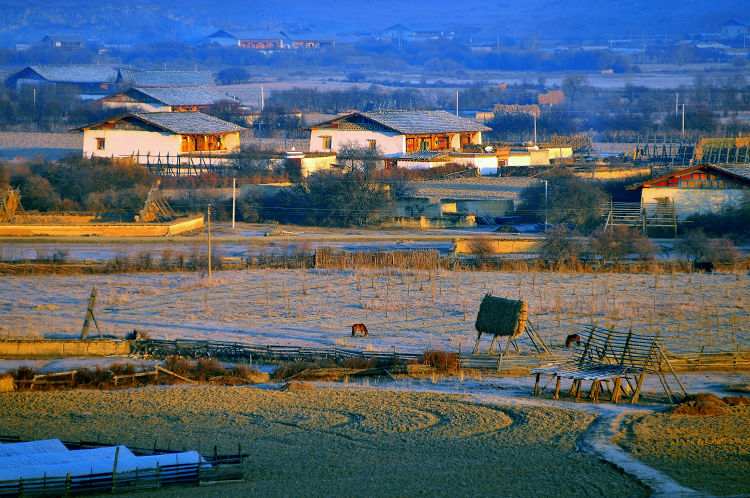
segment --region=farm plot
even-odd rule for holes
[[[476,338],[474,319],[484,293],[528,301],[530,314],[545,342],[559,348],[565,336],[592,323],[650,334],[660,333],[666,349],[675,353],[732,351],[745,348],[750,342],[748,311],[749,276],[744,272],[704,274],[579,274],[559,273],[339,270],[310,270],[268,270],[216,272],[211,283],[204,276],[183,273],[70,276],[4,277],[0,302],[0,337],[36,337],[79,334],[91,288],[98,287],[97,319],[107,334],[123,335],[136,327],[156,338],[185,338],[236,341],[259,344],[330,345],[368,349],[422,352],[427,349],[470,351]],[[365,323],[370,331],[368,338],[350,338],[351,323]]]
[[[283,391],[240,387],[158,388],[108,392],[83,391],[0,394],[0,431],[28,438],[60,437],[64,439],[113,441],[135,447],[186,447],[210,454],[216,444],[220,452],[237,450],[248,453],[244,483],[213,488],[185,488],[157,493],[180,496],[352,496],[365,494],[375,496],[454,495],[479,496],[646,496],[649,490],[594,456],[576,450],[579,439],[594,418],[589,414],[544,407],[507,407],[474,403],[469,397],[441,394],[336,389],[290,390]]]

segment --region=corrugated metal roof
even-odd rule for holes
[[[174,106],[187,105],[210,105],[226,101],[239,101],[235,97],[211,88],[201,87],[145,87],[131,89],[129,92],[141,93],[158,101],[166,105]]]
[[[729,173],[745,179],[750,181],[750,164],[745,164],[743,165],[737,164],[733,165],[710,165],[715,169]]]
[[[158,71],[134,69],[121,69],[120,74],[123,80],[132,82],[135,87],[179,87],[202,86],[210,86],[215,85],[215,80],[209,71]]]
[[[118,72],[116,68],[103,66],[62,66],[40,65],[34,65],[27,68],[35,72],[45,79],[52,82],[71,83],[114,83],[117,79]]]
[[[491,131],[491,129],[473,120],[459,117],[446,111],[436,110],[434,111],[386,111],[355,113],[320,124],[313,127],[340,120],[348,120],[357,116],[363,116],[385,127],[402,134],[423,134]]]
[[[400,160],[414,161],[425,160],[432,160],[440,157],[441,156],[446,156],[446,160],[448,157],[448,151],[431,151],[419,151],[406,154],[398,158]]]
[[[134,113],[130,114],[138,119],[168,131],[178,134],[211,134],[237,132],[245,130],[245,128],[229,122],[198,112],[158,112],[154,113]]]
[[[292,41],[336,41],[338,38],[334,33],[330,32],[324,32],[302,31],[299,32],[283,31],[282,34]]]

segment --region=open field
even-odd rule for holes
[[[105,333],[122,336],[136,327],[156,338],[185,338],[225,340],[259,344],[330,345],[372,350],[421,352],[432,349],[471,351],[475,339],[474,320],[484,293],[528,301],[530,314],[545,342],[559,349],[566,335],[593,323],[643,333],[660,333],[665,348],[674,353],[734,351],[747,348],[750,340],[748,289],[750,282],[747,272],[703,274],[571,274],[567,273],[338,270],[258,270],[215,272],[211,283],[201,274],[163,273],[83,276],[3,276],[3,291],[0,295],[0,337],[76,336],[79,332],[92,286],[98,288],[97,320]],[[350,338],[351,323],[366,323],[371,334],[366,338]],[[482,347],[489,347],[489,337]]]
[[[624,436],[618,443],[641,461],[668,474],[684,485],[703,492],[719,495],[738,495],[747,496],[750,492],[750,408],[746,405],[729,408],[725,414],[712,416],[689,416],[667,413],[658,413],[634,416],[629,419]]]
[[[235,451],[239,443],[248,454],[245,483],[211,488],[184,488],[171,491],[174,496],[233,496],[246,495],[277,496],[428,495],[579,496],[646,496],[648,491],[632,479],[585,452],[575,451],[580,437],[593,419],[592,415],[554,408],[510,407],[476,403],[462,396],[365,390],[352,391],[335,389],[275,391],[241,387],[162,388],[108,392],[88,391],[0,394],[0,431],[28,438],[99,439],[135,446],[185,447],[211,453],[216,443],[220,452]]]

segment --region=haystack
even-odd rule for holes
[[[491,334],[495,336],[509,336],[513,339],[518,338],[525,330],[528,316],[528,307],[525,301],[505,299],[486,294],[481,302],[475,325],[476,330],[481,334]]]
[[[14,384],[12,376],[8,375],[0,376],[0,392],[10,392],[14,391]]]

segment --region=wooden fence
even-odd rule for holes
[[[157,358],[164,358],[168,356],[175,355],[191,358],[203,358],[208,357],[223,360],[311,360],[322,359],[341,360],[351,358],[362,358],[366,360],[377,359],[387,360],[392,359],[397,359],[404,362],[417,361],[423,356],[418,353],[410,353],[391,351],[362,351],[332,347],[302,347],[278,345],[253,345],[227,341],[173,340],[149,339],[131,342],[131,354],[146,355]]]
[[[243,455],[239,446],[237,454],[223,454],[203,455],[204,462],[199,463],[158,466],[154,468],[124,472],[111,472],[92,474],[81,476],[49,477],[4,481],[0,481],[0,496],[73,496],[85,494],[114,493],[132,493],[145,490],[151,490],[174,485],[204,485],[225,482],[236,482],[244,480],[244,459],[248,455]],[[129,448],[136,455],[172,454],[175,450],[161,449]],[[67,448],[74,449],[95,448],[109,445],[93,442],[63,442]],[[22,440],[14,436],[0,436],[2,443],[19,442]]]

